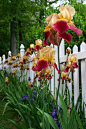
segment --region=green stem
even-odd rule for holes
[[[66,80],[65,88],[66,94],[65,92],[66,98],[66,106],[67,104],[67,82]]]
[[[43,129],[44,129],[44,92],[45,88],[43,88]],[[45,84],[45,80],[44,78],[43,87]]]
[[[57,95],[57,99],[58,101],[58,96],[60,85],[61,75],[60,62],[60,58],[59,49],[59,45],[58,48],[58,60],[59,72],[59,79],[58,86]]]

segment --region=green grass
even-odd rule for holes
[[[4,101],[2,101],[4,96],[4,95],[0,93],[0,129],[16,129],[12,126],[14,125],[10,125],[12,124],[7,120],[10,119],[15,120],[16,119],[15,112],[13,112],[11,108],[8,106],[5,113],[3,114],[5,115],[2,115],[4,107],[6,103],[5,99]]]

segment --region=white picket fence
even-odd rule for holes
[[[72,87],[74,83],[74,104],[76,104],[78,96],[79,96],[79,85],[81,85],[82,89],[81,88],[82,94],[82,102],[85,102],[86,104],[86,45],[83,41],[80,46],[80,52],[78,52],[78,47],[75,45],[74,44],[73,50],[73,54],[76,54],[78,58],[79,61],[80,59],[81,63],[81,67],[80,67],[76,69],[75,70],[74,75],[73,73],[73,77],[71,72],[70,71],[70,75],[69,75],[72,80],[69,84],[68,82],[68,86],[70,93],[70,102],[72,98]],[[53,75],[54,75],[51,80],[50,82],[49,80],[50,86],[49,85],[50,89],[55,96],[56,92],[56,88],[58,88],[58,83],[57,79],[59,78],[58,72],[54,69],[53,71]],[[60,46],[60,63],[62,64],[66,62],[65,48],[64,41],[65,40],[62,40]],[[30,75],[32,81],[33,83],[34,75],[34,71],[32,71],[32,62],[30,62],[29,65],[29,70],[27,74],[27,80]],[[22,45],[21,43],[20,50],[21,58],[22,58],[25,52],[24,47],[23,43]],[[58,48],[59,47],[55,46],[54,47],[56,51],[55,59],[58,66]],[[5,55],[3,55],[3,59],[1,62],[1,56],[0,59],[0,70],[2,69],[2,65],[4,64],[5,59]],[[60,94],[62,90],[62,87],[64,91],[65,89],[65,85],[63,84],[61,84],[60,89]],[[81,79],[81,84],[79,84],[79,79]],[[33,57],[33,54],[30,58],[31,61]],[[79,76],[80,71],[79,73],[80,68],[81,68],[81,73]],[[86,107],[85,109],[85,117],[86,115]],[[11,54],[10,50],[8,53],[11,55]],[[8,60],[10,60],[10,57],[8,57]],[[38,80],[37,83],[38,84],[39,84]]]

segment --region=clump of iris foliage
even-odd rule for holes
[[[58,105],[58,101],[56,101],[51,92],[49,89],[49,85],[45,79],[42,83],[41,81],[37,87],[37,83],[35,80],[33,83],[33,87],[30,87],[27,80],[23,80],[21,83],[19,79],[16,75],[12,76],[11,74],[6,73],[6,71],[0,71],[0,92],[2,92],[5,96],[5,100],[7,101],[3,111],[3,115],[4,114],[8,105],[16,112],[17,112],[19,119],[19,123],[17,123],[10,119],[8,120],[18,129],[85,129],[86,127],[84,107],[82,111],[82,106],[80,101],[80,97],[78,98],[77,103],[70,111],[69,116],[68,113],[69,108],[68,110],[69,102],[67,106],[67,102],[63,100],[63,98],[58,92],[60,101],[60,106]],[[5,84],[5,79],[6,75],[9,79],[9,84]],[[31,79],[29,76],[29,81],[31,81]]]

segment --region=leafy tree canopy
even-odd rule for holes
[[[17,42],[17,52],[19,51],[19,47],[22,42],[24,44],[26,49],[29,47],[30,43],[35,43],[36,38],[37,39],[41,39],[44,40],[44,29],[46,24],[45,19],[46,17],[55,12],[56,13],[58,13],[59,12],[57,8],[55,9],[52,7],[51,6],[52,3],[57,2],[57,0],[53,1],[45,0],[4,0],[0,0],[0,37],[0,57],[3,53],[4,54],[7,56],[8,51],[10,50],[11,42],[11,24],[14,20],[15,24],[16,22],[15,31]],[[70,32],[73,36],[73,40],[68,44],[65,42],[66,47],[71,47],[75,44],[79,46],[80,45],[82,41],[86,42],[86,38],[85,40],[86,35],[85,30],[86,32],[86,14],[85,16],[86,9],[86,5],[83,5],[83,3],[77,3],[76,0],[71,1],[73,2],[70,1],[70,4],[75,7],[76,13],[73,20],[76,27],[82,29],[83,33],[78,37],[73,31],[69,30]]]

